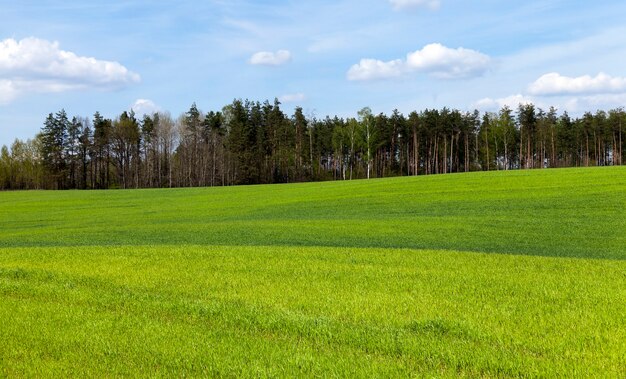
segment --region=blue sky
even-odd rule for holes
[[[626,3],[618,1],[530,1],[524,2],[435,0],[243,1],[82,1],[0,1],[0,144],[10,144],[14,138],[30,138],[38,131],[47,114],[65,108],[70,115],[90,116],[96,111],[113,118],[134,106],[138,113],[163,109],[177,116],[195,102],[204,111],[217,110],[237,97],[258,100],[280,98],[289,113],[299,104],[308,115],[354,116],[363,106],[370,106],[374,112],[389,112],[396,108],[405,113],[426,108],[447,106],[465,110],[495,111],[503,105],[531,101],[544,108],[552,105],[575,114],[626,105],[626,28],[624,21]]]

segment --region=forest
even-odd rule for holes
[[[35,138],[24,141],[17,139],[10,147],[3,146],[0,152],[0,190],[147,188],[218,186],[375,178],[477,171],[619,165],[623,164],[625,143],[623,136],[626,113],[622,108],[607,111],[588,112],[576,119],[553,108],[545,111],[532,104],[521,104],[514,110],[504,106],[499,112],[465,112],[446,108],[415,111],[406,116],[396,110],[389,114],[375,114],[367,107],[360,110],[355,117],[307,117],[298,106],[291,117],[283,111],[278,100],[262,102],[236,99],[220,111],[203,112],[194,104],[176,120],[165,111],[139,117],[131,111],[125,111],[113,119],[106,119],[98,111],[91,118],[76,116],[70,118],[64,110],[49,114]]]

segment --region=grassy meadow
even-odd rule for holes
[[[476,173],[362,181],[219,188],[114,191],[0,192],[0,377],[117,376],[286,377],[302,376],[349,377],[626,377],[626,167]]]

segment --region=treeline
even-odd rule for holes
[[[607,165],[622,165],[624,157],[623,129],[626,124],[626,114],[623,109],[585,113],[582,117],[573,119],[565,112],[559,115],[555,109],[543,110],[531,104],[521,105],[515,110],[504,107],[497,113],[463,112],[446,108],[413,112],[406,116],[398,112],[374,115],[368,107],[359,111],[356,118],[324,118],[306,117],[300,107],[290,116],[283,112],[278,101],[264,103],[236,100],[219,111],[203,113],[194,105],[176,120],[166,113],[157,113],[139,118],[132,112],[123,112],[114,119],[108,119],[96,112],[92,119],[68,116],[64,110],[48,115],[40,132],[34,139],[25,141],[16,140],[10,147],[3,146],[0,153],[0,189],[88,189],[220,186],[239,184],[278,183],[382,177],[476,171]]]

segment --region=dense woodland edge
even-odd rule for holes
[[[624,159],[623,129],[626,122],[626,114],[622,108],[585,114],[578,118],[571,118],[566,111],[559,115],[556,109],[543,110],[531,104],[520,104],[515,111],[505,106],[497,113],[464,112],[448,109],[428,109],[405,116],[399,112],[374,115],[368,107],[360,110],[355,118],[306,117],[299,106],[291,117],[281,110],[279,100],[259,102],[235,100],[220,111],[201,112],[194,103],[187,112],[174,120],[168,113],[160,112],[138,118],[133,112],[123,112],[114,119],[103,118],[97,111],[91,119],[77,116],[70,119],[64,110],[48,115],[36,137],[25,141],[17,140],[9,147],[3,146],[0,152],[0,190],[48,189],[87,189],[222,186],[242,184],[279,183],[438,174],[458,172],[565,167],[621,165]]]

